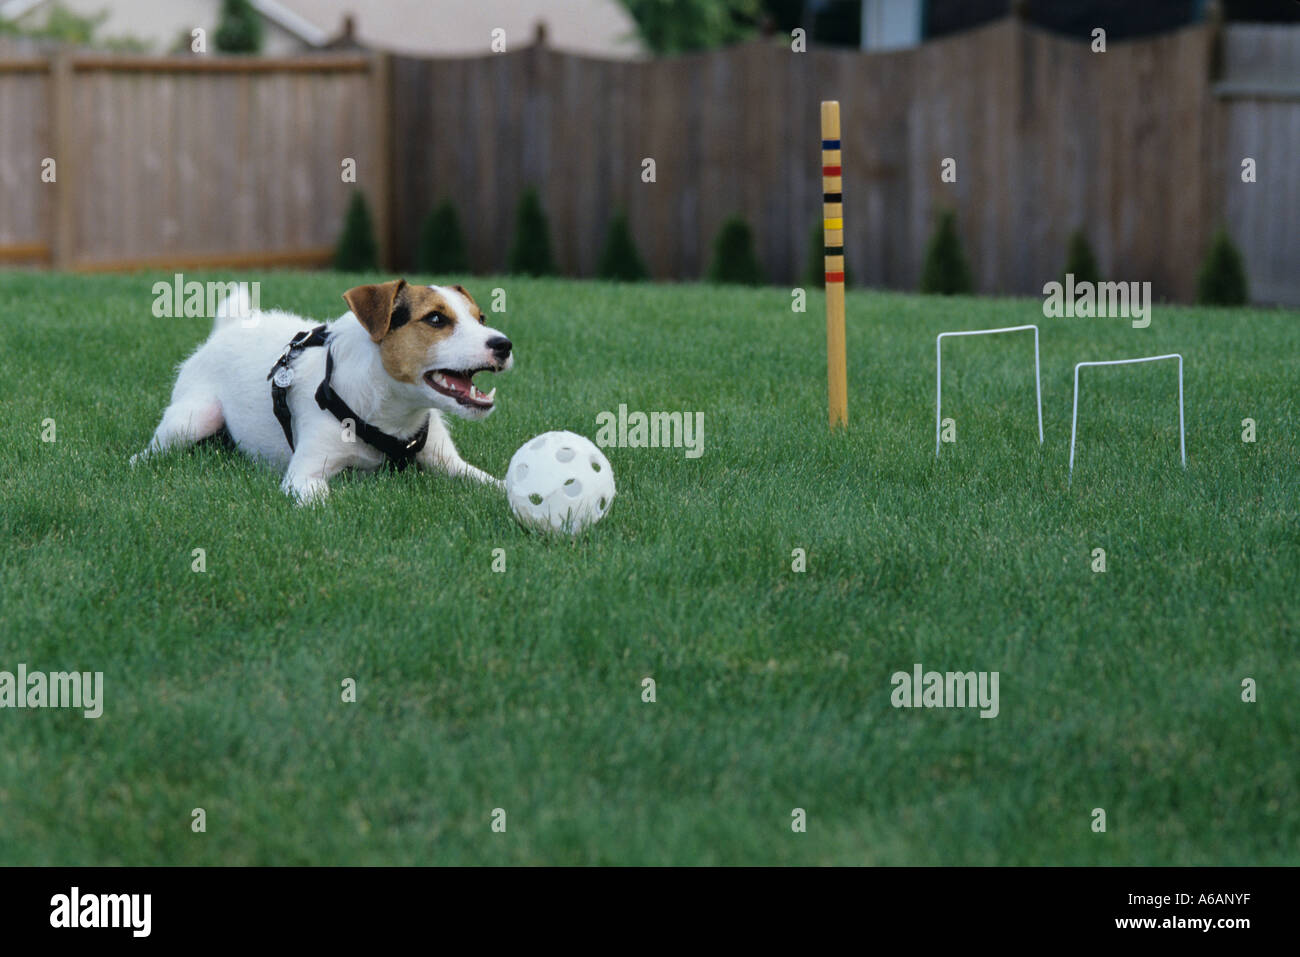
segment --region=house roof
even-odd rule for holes
[[[599,57],[624,58],[642,55],[645,51],[637,36],[635,23],[618,0],[438,0],[275,0],[275,5],[287,9],[332,37],[340,33],[345,15],[354,16],[358,42],[367,47],[417,55],[475,55],[489,53],[493,29],[504,28],[508,50],[533,43],[538,21],[546,23],[548,45],[559,50]]]
[[[354,17],[356,41],[364,47],[418,55],[451,56],[479,55],[490,52],[494,29],[504,29],[508,50],[534,43],[538,23],[545,23],[548,46],[568,52],[604,58],[626,58],[644,55],[645,49],[637,35],[636,25],[619,0],[441,0],[249,0],[255,11],[311,48],[324,46],[341,33],[345,16]],[[13,20],[52,0],[0,0],[0,17]],[[215,16],[220,0],[211,0]]]
[[[323,46],[332,36],[332,29],[319,26],[301,15],[278,0],[249,0],[252,7],[263,17],[310,46]],[[0,19],[18,19],[49,0],[0,0]],[[211,0],[213,16],[218,13],[220,0]],[[161,4],[166,0],[156,0]]]

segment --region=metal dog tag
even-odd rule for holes
[[[292,368],[286,365],[281,365],[275,372],[273,379],[274,384],[279,388],[286,389],[293,383],[294,375]]]

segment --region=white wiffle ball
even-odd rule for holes
[[[598,521],[608,512],[615,495],[615,483],[610,463],[598,447],[585,437],[569,431],[550,431],[529,440],[511,458],[505,480],[508,501],[518,521],[525,526],[544,531],[565,531],[575,534]]]

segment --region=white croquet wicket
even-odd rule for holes
[[[1075,455],[1079,385],[1079,369],[1086,366],[1107,366],[1143,363],[1171,359],[1178,359],[1178,399],[1181,464],[1186,470],[1186,462],[1183,387],[1183,357],[1179,353],[1154,356],[1115,360],[1081,362],[1076,364],[1074,374],[1074,394],[1069,465],[1069,484],[1072,484],[1072,474]]]
[[[947,337],[982,335],[1033,330],[1035,354],[1035,376],[1039,442],[1043,444],[1043,434],[1041,396],[1041,381],[1039,351],[1039,331],[1036,325],[1030,324],[1011,327],[965,331],[945,332],[939,334],[936,339],[936,458],[939,456],[941,428],[941,397],[942,377],[941,350],[942,340]]]

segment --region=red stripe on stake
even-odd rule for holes
[[[844,272],[828,272],[824,274],[826,283],[844,283]]]
[[[834,166],[823,166],[822,171],[824,176],[837,176],[841,175],[841,166],[836,165]]]

